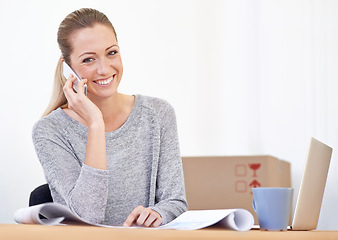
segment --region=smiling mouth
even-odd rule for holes
[[[113,80],[115,75],[112,76],[106,79],[103,79],[94,81],[94,83],[95,83],[102,86],[109,85]]]

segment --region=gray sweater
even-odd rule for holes
[[[60,203],[67,206],[80,217],[90,222],[111,225],[122,225],[133,209],[139,205],[152,208],[162,216],[164,224],[171,221],[187,209],[182,166],[179,147],[175,114],[173,108],[166,102],[160,99],[136,95],[134,106],[126,122],[118,129],[112,132],[106,132],[107,170],[96,169],[84,164],[88,128],[70,117],[61,108],[57,109],[47,116],[39,120],[34,126],[32,136],[37,155],[42,165],[47,183],[49,184],[54,202]]]

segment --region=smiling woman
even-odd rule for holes
[[[58,32],[58,42],[62,54],[56,70],[53,93],[50,103],[43,116],[33,127],[33,142],[52,194],[53,201],[67,206],[80,217],[92,223],[131,226],[135,224],[148,227],[155,227],[171,221],[187,209],[181,159],[179,149],[175,114],[173,108],[165,100],[139,95],[126,95],[118,92],[118,87],[122,78],[123,68],[119,47],[114,28],[106,16],[95,9],[80,9],[68,15],[60,25]],[[73,84],[76,79],[72,74],[67,80],[62,74],[62,65],[63,61],[72,67],[82,79],[78,84],[79,90],[87,83],[88,91],[86,96],[81,90],[76,93],[73,89]]]
[[[71,42],[77,43],[73,45],[72,53],[69,58],[69,63],[80,75],[83,79],[87,79],[88,91],[88,96],[91,100],[96,102],[111,97],[117,93],[117,89],[122,77],[123,71],[122,61],[118,44],[115,34],[112,28],[101,24],[96,24],[91,27],[84,28],[71,34]]]
[[[73,12],[66,17],[61,23],[58,30],[57,41],[62,54],[57,65],[52,96],[48,106],[43,115],[44,116],[48,115],[51,112],[61,106],[67,105],[68,102],[64,93],[63,88],[67,79],[62,75],[62,61],[64,61],[79,73],[82,78],[87,76],[82,75],[78,68],[80,64],[76,64],[78,66],[73,66],[71,61],[71,55],[74,59],[72,60],[76,63],[82,58],[83,63],[90,63],[93,59],[90,55],[97,53],[92,51],[95,46],[89,44],[95,43],[100,52],[104,46],[99,42],[103,36],[102,42],[105,40],[114,44],[110,46],[116,49],[105,49],[105,52],[109,51],[109,54],[113,55],[118,52],[117,49],[119,50],[116,33],[114,28],[107,16],[96,10],[85,8]],[[121,58],[119,57],[121,68],[121,78],[123,70]],[[101,34],[100,29],[106,30],[104,34]],[[74,48],[82,53],[74,53]],[[99,36],[92,35],[98,32]],[[106,31],[109,34],[105,35]]]

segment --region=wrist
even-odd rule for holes
[[[105,125],[103,121],[98,120],[96,121],[95,121],[89,124],[88,126],[88,130],[91,131],[105,131]]]

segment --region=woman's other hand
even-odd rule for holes
[[[162,218],[159,213],[149,208],[146,208],[142,206],[138,206],[133,210],[127,218],[123,225],[125,227],[130,227],[134,224],[145,227],[157,227],[163,222]]]

